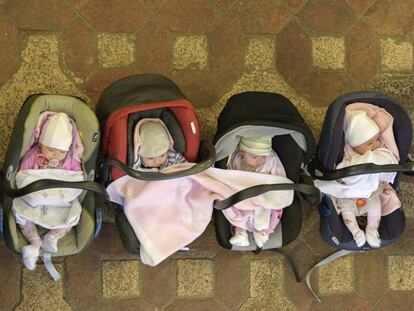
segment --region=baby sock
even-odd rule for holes
[[[353,236],[354,239],[358,247],[362,247],[365,243],[366,242],[366,238],[364,232],[360,229],[356,220],[356,218],[352,211],[343,210],[341,211],[343,219],[343,220],[346,226]]]
[[[22,247],[22,252],[23,262],[26,268],[30,270],[35,270],[37,260],[39,256],[41,243],[40,237],[38,234],[36,227],[33,222],[26,221],[25,225],[20,225],[21,230],[26,239],[30,242],[30,244]]]
[[[53,229],[48,232],[44,237],[42,241],[42,247],[45,251],[53,253],[57,252],[57,246],[58,240],[64,237],[70,230],[70,228],[63,228],[59,229]]]
[[[373,248],[379,248],[381,245],[381,240],[379,236],[378,228],[366,226],[366,239],[369,245]]]
[[[269,238],[269,234],[267,233],[262,231],[258,232],[259,231],[255,231],[254,230],[253,235],[256,245],[260,248],[262,248],[266,242],[267,242]]]
[[[237,246],[244,247],[249,245],[250,244],[249,242],[248,235],[246,230],[240,228],[236,228],[235,231],[234,235],[229,241],[232,245]]]
[[[381,241],[379,235],[378,228],[380,224],[381,216],[381,205],[379,199],[379,195],[376,202],[372,202],[368,208],[368,212],[366,232],[366,239],[369,245],[374,248],[379,248],[381,244]]]

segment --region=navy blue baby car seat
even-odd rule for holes
[[[409,151],[412,140],[412,127],[409,115],[405,109],[394,99],[384,94],[372,92],[356,92],[343,95],[334,100],[327,111],[321,133],[316,155],[307,166],[308,173],[315,179],[328,180],[334,180],[350,176],[386,172],[398,172],[392,185],[398,194],[400,190],[400,178],[402,172],[412,172],[413,162],[409,162]],[[344,155],[344,149],[345,141],[343,128],[346,106],[357,102],[375,105],[384,109],[394,117],[393,129],[395,140],[399,151],[400,159],[399,165],[376,165],[371,163],[355,165],[341,169],[335,170],[336,165],[341,162]],[[370,250],[371,246],[367,242],[359,249],[351,233],[345,225],[341,215],[337,213],[331,199],[328,195],[323,195],[318,208],[320,216],[320,234],[325,242],[341,250],[333,254],[317,265],[321,265],[351,252]],[[405,215],[402,207],[392,212],[392,213],[381,217],[379,232],[382,247],[391,244],[400,238],[405,228]],[[356,217],[362,230],[366,224],[366,217]],[[309,270],[307,278],[309,283],[310,274]]]

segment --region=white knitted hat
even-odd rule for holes
[[[365,111],[355,110],[357,111],[353,111],[347,122],[345,130],[345,140],[351,147],[355,147],[360,145],[366,142],[380,132],[378,125],[367,115]]]
[[[141,144],[138,150],[138,154],[143,157],[156,157],[161,155],[168,151],[170,144],[169,138],[162,124],[155,122],[146,122],[141,125],[139,132],[141,140]]]
[[[272,137],[242,137],[239,145],[241,150],[245,151],[249,153],[261,156],[266,156],[270,154],[272,150]]]
[[[72,133],[72,125],[70,121],[68,116],[64,113],[56,113],[48,118],[46,122],[43,126],[42,131],[39,138],[39,142],[44,145],[48,147],[55,148],[61,150],[68,151],[72,143],[73,134]]]

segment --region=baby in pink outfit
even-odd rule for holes
[[[73,159],[72,156],[68,160],[68,154],[72,144],[73,136],[73,131],[72,120],[64,113],[45,112],[43,116],[46,120],[44,124],[40,126],[41,130],[38,142],[34,142],[33,146],[26,152],[21,161],[18,174],[38,169],[62,169],[65,163],[66,169],[70,169],[74,171],[81,171],[81,165],[79,161]],[[65,236],[71,229],[72,226],[60,227],[49,230],[42,240],[38,233],[36,226],[44,220],[44,215],[34,210],[44,208],[43,213],[53,214],[52,209],[59,209],[60,207],[47,206],[43,205],[37,206],[31,206],[28,202],[28,198],[24,197],[13,200],[13,211],[17,222],[23,234],[30,244],[22,247],[23,260],[26,267],[30,270],[34,270],[41,248],[48,252],[57,252],[57,246],[58,240]]]
[[[278,156],[272,148],[272,137],[242,137],[238,147],[235,151],[229,158],[228,169],[238,170],[277,175],[285,177],[286,173]],[[256,245],[261,249],[269,238],[269,234],[272,233],[279,222],[282,215],[282,209],[272,209],[269,216],[264,221],[268,224],[267,229],[261,230],[256,230],[257,226],[254,222],[258,222],[262,217],[254,213],[254,219],[252,219],[251,211],[236,211],[248,220],[252,224],[245,224],[251,228]],[[230,241],[231,245],[244,247],[249,245],[249,241],[247,232],[248,230],[244,228],[238,227],[233,224],[234,234]],[[231,223],[233,221],[229,218],[229,214],[223,211]],[[235,209],[235,207],[230,208]]]

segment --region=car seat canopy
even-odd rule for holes
[[[110,115],[121,107],[131,107],[137,104],[141,104],[162,102],[173,101],[179,99],[185,99],[186,97],[172,81],[165,77],[155,74],[141,74],[123,78],[109,85],[102,94],[98,102],[96,110],[97,117],[100,121],[102,126],[104,126],[107,119]]]
[[[213,141],[216,146],[218,160],[225,158],[236,148],[240,137],[244,135],[252,137],[257,136],[275,136],[290,135],[295,143],[303,150],[303,159],[306,163],[314,153],[314,139],[312,133],[295,107],[290,100],[280,94],[264,92],[245,92],[239,94],[233,95],[228,101],[218,119],[217,130]]]

